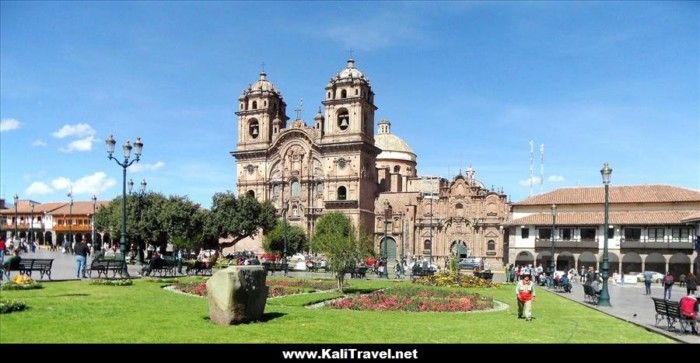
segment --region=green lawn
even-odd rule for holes
[[[517,320],[512,286],[489,289],[470,289],[510,305],[506,311],[469,313],[420,313],[335,310],[326,308],[310,309],[303,305],[340,296],[335,293],[318,293],[269,299],[265,312],[265,321],[235,326],[217,326],[209,322],[207,299],[164,291],[159,283],[135,280],[133,285],[122,287],[90,285],[86,281],[54,282],[43,283],[44,289],[25,291],[0,291],[0,298],[20,299],[29,306],[28,310],[0,315],[0,343],[89,343],[160,342],[235,343],[453,343],[550,343],[672,343],[670,339],[616,319],[542,290],[534,304],[534,321]],[[365,291],[398,284],[392,281],[352,280],[352,290]]]

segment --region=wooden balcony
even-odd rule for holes
[[[635,249],[658,250],[675,250],[679,251],[690,252],[694,249],[694,245],[691,241],[685,242],[653,242],[631,241],[622,241],[620,245],[620,249]]]
[[[59,232],[71,232],[71,231],[75,233],[78,232],[91,232],[93,228],[89,225],[71,225],[73,226],[65,225],[56,225],[53,227],[53,231],[58,233]]]
[[[598,242],[594,240],[578,241],[568,241],[554,240],[554,249],[560,248],[573,249],[598,249]],[[550,240],[539,239],[535,241],[535,248],[540,249],[551,248],[552,244]]]

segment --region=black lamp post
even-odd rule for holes
[[[605,190],[604,219],[604,247],[602,269],[602,273],[603,283],[601,293],[598,302],[598,306],[611,306],[610,302],[610,298],[608,290],[609,259],[608,252],[608,232],[609,212],[608,189],[610,182],[610,177],[613,169],[609,167],[608,163],[604,163],[601,173]]]
[[[388,279],[388,233],[387,229],[388,229],[387,225],[391,222],[392,214],[392,208],[388,200],[385,200],[384,205],[384,234],[383,247],[384,269],[384,277]]]
[[[139,201],[140,201],[139,205],[140,209],[142,207],[141,205],[143,201],[143,199],[142,199],[145,194],[147,185],[145,178],[143,178],[140,184],[141,188],[139,197]],[[144,258],[142,244],[140,241],[137,245],[137,251],[139,262],[142,266],[144,263]]]
[[[73,251],[72,250],[73,245],[72,226],[73,222],[72,217],[73,219],[72,212],[72,207],[74,203],[72,193],[72,188],[70,192],[66,195],[70,198],[68,224],[69,222],[69,243],[70,245],[69,250]]]
[[[34,220],[34,208],[35,206],[33,202],[30,202],[31,206],[30,225],[29,224],[30,232],[30,238],[28,238],[29,240],[30,246],[34,246],[33,245],[35,239],[34,232],[34,226],[33,228]]]
[[[97,201],[96,195],[93,195],[91,199],[92,199],[93,203],[92,227],[92,238],[93,250],[96,251],[100,250],[101,248],[96,242],[96,225],[95,227],[96,219],[96,199]]]
[[[552,221],[551,244],[551,252],[550,273],[550,277],[553,281],[556,268],[555,255],[554,249],[555,231],[556,219],[557,213],[557,209],[556,204],[552,204],[551,208],[552,216]]]
[[[19,198],[17,194],[15,194],[14,197],[15,217],[15,224],[13,240],[18,240],[18,202]]]
[[[139,162],[142,151],[143,144],[139,136],[137,137],[133,147],[136,157],[130,161],[132,147],[129,141],[126,141],[123,146],[124,161],[120,162],[117,158],[113,157],[116,142],[111,134],[106,140],[106,144],[108,155],[108,159],[114,160],[117,164],[123,168],[123,187],[122,210],[122,222],[120,238],[120,248],[123,262],[126,264],[126,258],[127,244],[126,235],[127,231],[126,226],[126,176],[127,168],[135,162]]]
[[[283,234],[283,258],[284,274],[285,278],[288,274],[288,266],[286,258],[287,256],[287,212],[289,204],[288,200],[282,204],[283,208],[284,227]]]

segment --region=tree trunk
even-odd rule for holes
[[[343,291],[344,273],[337,273],[336,276],[337,283],[338,287],[338,291],[342,293]]]

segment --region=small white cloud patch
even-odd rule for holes
[[[6,118],[8,119],[4,119],[0,120],[0,132],[4,132],[13,130],[18,129],[21,125],[21,124],[18,120],[11,118]]]

